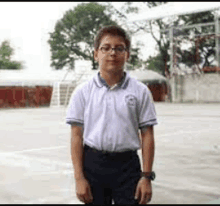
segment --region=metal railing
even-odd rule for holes
[[[53,85],[55,81],[45,80],[27,80],[17,81],[19,80],[12,81],[8,81],[0,80],[0,86],[22,86],[20,87],[29,86],[53,86]]]

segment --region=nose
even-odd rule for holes
[[[116,51],[115,48],[111,48],[110,54],[112,55],[112,51],[114,55],[115,53],[116,55]]]

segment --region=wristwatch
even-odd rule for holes
[[[150,172],[141,172],[141,177],[144,177],[150,180],[154,180],[156,176],[154,171]]]

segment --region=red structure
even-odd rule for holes
[[[158,83],[148,84],[148,87],[152,94],[153,100],[156,102],[161,102],[161,101],[163,102],[167,100],[168,98],[169,92],[168,94],[169,90],[169,84],[168,86],[166,82],[161,82],[163,83]]]
[[[40,86],[30,87],[24,86],[26,87],[16,86],[1,86],[0,89],[0,108],[13,108],[28,107],[32,107],[49,106],[52,94],[52,89],[54,89],[50,86]]]

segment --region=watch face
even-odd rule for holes
[[[151,171],[153,172],[143,172],[142,175],[143,176],[148,179],[153,180],[154,180],[156,176],[155,173],[156,172]]]
[[[152,172],[151,176],[152,180],[154,180],[156,176],[155,173],[156,172]]]

